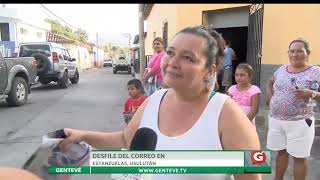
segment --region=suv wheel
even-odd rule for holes
[[[60,88],[67,88],[68,82],[68,73],[69,72],[65,71],[61,79],[58,80],[58,84]]]
[[[128,74],[131,74],[131,67],[128,67]]]
[[[115,69],[113,69],[113,74],[116,74],[117,72],[117,70]]]
[[[27,88],[28,86],[25,79],[21,77],[16,77],[13,82],[12,87],[7,99],[6,100],[9,106],[19,106],[25,104],[27,100],[28,96],[28,90]]]
[[[79,75],[78,70],[76,70],[75,75],[73,78],[70,78],[71,83],[73,84],[77,84],[79,81]]]
[[[45,55],[41,53],[36,53],[31,56],[34,57],[37,63],[37,74],[41,74],[45,73],[49,70],[50,62],[49,58]]]

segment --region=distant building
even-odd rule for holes
[[[13,53],[19,44],[23,42],[46,42],[46,32],[51,30],[51,25],[43,21],[42,23],[32,24],[23,21],[19,14],[17,9],[13,8],[0,7],[0,50],[6,57],[11,56],[11,53]]]

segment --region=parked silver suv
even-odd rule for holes
[[[61,88],[67,88],[69,78],[72,84],[77,84],[79,80],[79,75],[77,67],[75,63],[76,59],[71,57],[67,49],[59,44],[50,42],[40,42],[38,43],[23,43],[19,44],[18,53],[17,57],[34,57],[37,62],[37,74],[39,78],[40,83],[44,84],[48,84],[52,81],[57,82]]]

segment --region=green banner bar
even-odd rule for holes
[[[240,174],[244,173],[244,167],[91,167],[91,173],[94,174]]]
[[[53,166],[48,168],[48,173],[51,174],[232,174],[255,173],[271,173],[271,167],[262,166],[252,167],[98,167],[80,166],[82,167],[74,166]]]
[[[51,174],[90,174],[90,167],[88,166],[52,166],[48,168],[48,173]]]

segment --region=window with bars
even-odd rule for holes
[[[9,27],[9,23],[0,23],[0,41],[10,41],[10,36]]]

